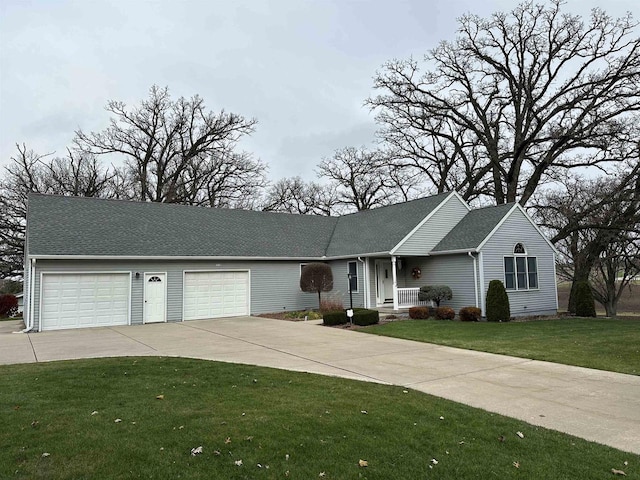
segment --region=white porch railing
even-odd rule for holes
[[[419,288],[397,288],[398,300],[398,304],[399,308],[404,308],[416,306],[433,306],[432,301],[420,301],[418,298]]]

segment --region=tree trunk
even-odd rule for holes
[[[615,317],[617,314],[617,298],[613,297],[608,300],[604,305],[607,317]]]
[[[568,304],[568,312],[574,315],[576,311],[575,298],[576,287],[579,282],[588,282],[591,268],[583,264],[576,264],[575,267],[569,299]]]

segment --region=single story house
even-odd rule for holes
[[[518,203],[472,210],[456,191],[337,217],[328,217],[270,212],[208,208],[170,204],[33,194],[29,195],[25,252],[25,320],[27,328],[38,331],[84,327],[172,322],[312,308],[317,306],[317,296],[299,290],[299,275],[306,262],[327,262],[333,270],[334,290],[329,294],[348,307],[350,283],[354,306],[404,308],[419,304],[418,287],[442,283],[452,288],[453,298],[445,304],[457,310],[465,306],[484,307],[488,283],[495,278],[505,282],[514,316],[556,313],[555,249]]]

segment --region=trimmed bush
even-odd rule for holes
[[[17,313],[18,307],[18,302],[16,296],[12,294],[4,294],[0,296],[0,317],[5,317],[11,316]]]
[[[575,311],[576,316],[585,317],[596,317],[595,304],[591,288],[588,282],[581,281],[576,284],[575,295]]]
[[[425,319],[432,318],[435,314],[434,308],[428,307],[418,306],[416,307],[411,307],[409,310],[409,317],[412,319]]]
[[[441,300],[448,300],[452,299],[452,292],[449,286],[443,285],[436,285],[432,286],[425,286],[421,287],[418,296],[419,300],[424,301],[434,301],[439,308]]]
[[[448,307],[438,307],[436,310],[435,315],[437,319],[442,320],[453,320],[455,317],[455,312],[452,308]]]
[[[461,321],[474,322],[480,321],[481,317],[481,308],[473,307],[469,307],[465,307],[460,310],[458,314]]]
[[[329,326],[342,325],[348,323],[348,319],[345,311],[335,311],[333,312],[325,312],[323,315],[323,324]]]
[[[487,321],[494,322],[506,322],[510,320],[510,310],[509,299],[503,284],[500,280],[492,280],[489,284],[486,299],[486,313]]]
[[[379,312],[375,310],[363,309],[354,309],[353,324],[360,326],[364,326],[371,325],[379,323]]]
[[[354,308],[353,324],[361,326],[365,326],[379,323],[379,312],[375,310],[371,310],[362,308]],[[349,319],[346,314],[346,310],[339,311],[329,312],[323,314],[323,324],[330,326],[341,325],[349,323]]]

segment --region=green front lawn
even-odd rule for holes
[[[612,477],[611,468],[624,470],[628,478],[640,478],[640,457],[552,431],[403,388],[255,367],[177,358],[119,358],[61,362],[0,367],[0,478],[93,479],[107,478],[208,479],[360,479],[470,479],[487,478],[560,479],[598,479]],[[191,449],[202,446],[202,454],[191,455]],[[369,466],[359,466],[359,460],[365,460]]]
[[[500,323],[480,322],[476,323],[433,320],[415,320],[399,321],[366,328],[361,330],[369,333],[469,349],[566,364],[630,374],[640,375],[640,320],[592,319],[572,318],[540,321]]]

